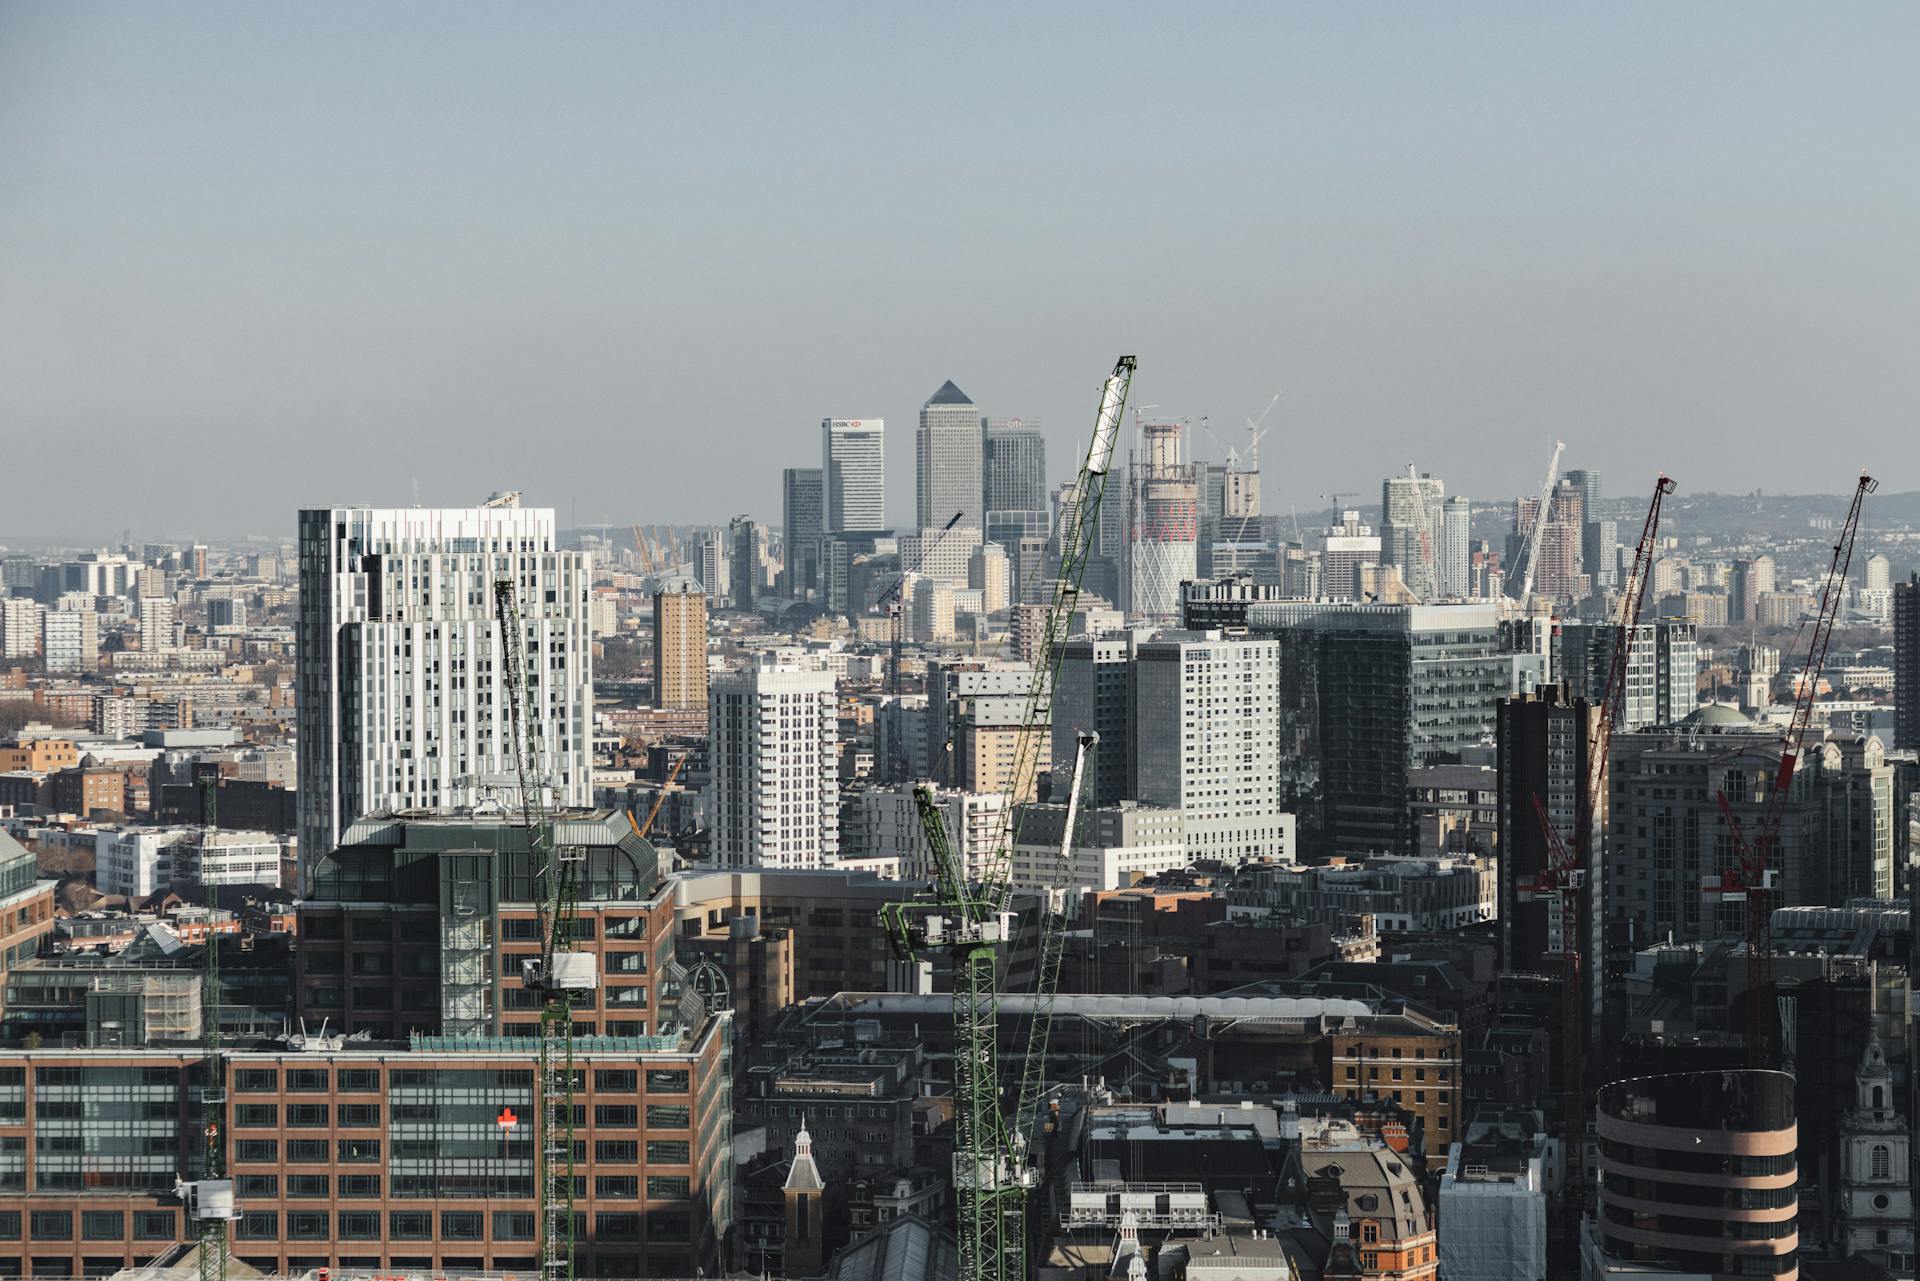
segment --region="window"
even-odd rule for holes
[[[646,1073],[646,1088],[649,1093],[686,1093],[689,1088],[689,1072],[684,1069],[648,1069]]]
[[[133,1218],[133,1235],[135,1240],[172,1241],[176,1234],[176,1220],[173,1211],[135,1211]]]
[[[343,1004],[344,998],[343,989],[337,985],[309,985],[307,992],[307,1003],[313,1007],[338,1008]]]
[[[664,1200],[687,1200],[690,1196],[690,1180],[688,1176],[665,1175],[649,1175],[647,1179],[647,1194],[649,1199]]]
[[[426,1211],[391,1211],[389,1215],[389,1237],[393,1240],[432,1240],[432,1214]]]
[[[617,1199],[637,1199],[639,1192],[638,1176],[602,1176],[595,1178],[595,1195],[600,1198]]]
[[[337,1160],[341,1163],[378,1163],[381,1158],[381,1140],[372,1138],[344,1138],[337,1141]]]
[[[359,917],[353,921],[352,936],[355,941],[365,942],[390,941],[392,931],[390,922],[382,918]]]
[[[476,1241],[482,1238],[483,1215],[476,1211],[447,1211],[441,1213],[441,1233],[443,1241]]]
[[[613,1127],[632,1128],[638,1124],[638,1109],[631,1105],[596,1105],[594,1109],[594,1122],[597,1127]]]
[[[116,1210],[88,1210],[82,1212],[82,1232],[84,1241],[119,1241],[126,1235],[125,1212]]]
[[[337,1074],[337,1091],[342,1093],[361,1092],[377,1092],[379,1088],[379,1069],[365,1068],[341,1068]]]
[[[376,1127],[380,1125],[380,1106],[376,1104],[339,1104],[338,1109],[338,1122],[341,1127]]]
[[[236,1179],[236,1195],[243,1202],[250,1198],[277,1198],[279,1194],[279,1182],[277,1174],[239,1174]]]
[[[331,1215],[324,1211],[292,1211],[287,1213],[287,1239],[292,1240],[304,1240],[309,1241],[330,1239]]]
[[[295,1163],[322,1164],[328,1161],[328,1144],[325,1140],[315,1139],[294,1139],[287,1142],[288,1162]]]
[[[594,1088],[600,1092],[635,1092],[638,1087],[638,1076],[635,1070],[599,1070],[594,1073]]]
[[[379,1198],[381,1190],[381,1176],[377,1174],[341,1174],[337,1180],[337,1195],[341,1198]]]
[[[278,1161],[278,1140],[241,1138],[235,1142],[235,1158],[237,1163],[254,1164],[270,1164]]]
[[[265,1068],[241,1068],[235,1072],[235,1087],[237,1092],[273,1092],[277,1089],[278,1073],[275,1069]]]
[[[688,1140],[649,1140],[647,1144],[647,1159],[649,1163],[675,1164],[688,1162],[690,1158],[690,1146]]]
[[[287,1194],[290,1198],[313,1199],[324,1199],[330,1196],[330,1177],[323,1174],[288,1174],[287,1179]]]
[[[279,1113],[277,1105],[271,1104],[237,1104],[234,1109],[234,1128],[277,1128]]]
[[[1379,1228],[1377,1223],[1372,1221],[1363,1221],[1360,1228],[1360,1239],[1363,1244],[1376,1244],[1379,1239]]]
[[[38,1241],[71,1240],[73,1236],[73,1220],[71,1211],[32,1211],[30,1221],[32,1239]]]
[[[596,1140],[594,1146],[594,1154],[596,1162],[605,1163],[632,1164],[638,1162],[638,1142],[633,1140]]]
[[[339,1240],[377,1240],[380,1236],[380,1221],[378,1211],[340,1211],[337,1218]]]
[[[493,1215],[493,1236],[496,1241],[530,1241],[536,1238],[536,1218],[532,1212],[507,1211],[495,1211]]]
[[[686,1105],[664,1104],[648,1104],[646,1110],[646,1125],[649,1130],[687,1128],[690,1124],[690,1108]]]
[[[1869,1177],[1875,1179],[1886,1179],[1890,1177],[1891,1157],[1889,1145],[1876,1143],[1871,1148],[1869,1158]]]
[[[324,1093],[330,1091],[329,1072],[323,1068],[295,1068],[288,1071],[288,1091],[293,1092]]]
[[[0,1211],[0,1240],[20,1240],[22,1233],[22,1212],[17,1210]]]
[[[595,1240],[639,1240],[641,1218],[640,1214],[620,1213],[600,1213],[595,1216]]]

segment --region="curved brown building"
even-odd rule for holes
[[[1633,1079],[1605,1086],[1598,1095],[1597,1126],[1600,1171],[1596,1220],[1587,1236],[1585,1270],[1588,1279],[1621,1272],[1645,1278],[1666,1272],[1715,1278],[1770,1277],[1793,1281],[1798,1277],[1796,1126],[1792,1077],[1776,1071],[1695,1072]]]

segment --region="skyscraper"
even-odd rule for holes
[[[1472,596],[1471,533],[1471,503],[1464,495],[1454,495],[1446,499],[1442,509],[1438,572],[1438,586],[1441,596],[1453,599],[1464,599]]]
[[[1198,577],[1199,487],[1194,467],[1182,460],[1183,425],[1177,422],[1147,423],[1141,429],[1141,451],[1134,456],[1128,472],[1124,573],[1121,606],[1130,617],[1172,624],[1180,618],[1180,586]]]
[[[1358,510],[1346,510],[1341,513],[1341,523],[1325,530],[1322,560],[1322,589],[1333,600],[1357,600],[1360,596],[1360,571],[1363,565],[1380,563],[1381,557],[1381,540],[1370,527],[1362,524]]]
[[[1569,469],[1564,474],[1564,482],[1578,493],[1581,499],[1584,521],[1600,520],[1599,507],[1602,496],[1602,473],[1596,469]]]
[[[1046,511],[1048,503],[1045,478],[1045,445],[1038,418],[991,417],[982,419],[984,507],[987,512],[1006,511]]]
[[[817,868],[833,862],[839,850],[839,805],[835,681],[829,673],[767,663],[714,677],[709,700],[709,732],[713,807],[711,833],[712,862],[723,867]]]
[[[1907,582],[1893,587],[1893,619],[1895,638],[1895,747],[1900,748],[1920,748],[1920,573],[1911,574]]]
[[[653,599],[653,651],[654,673],[653,706],[657,709],[705,708],[708,700],[707,628],[707,596],[684,581],[676,589],[656,593]]]
[[[828,419],[822,421],[822,470],[825,532],[831,533],[869,533],[884,530],[884,419],[875,418],[858,420]]]
[[[1665,620],[1637,624],[1629,656],[1622,702],[1616,712],[1618,729],[1626,730],[1676,723],[1695,710],[1698,673],[1697,627],[1692,621]],[[1617,629],[1616,625],[1567,621],[1556,628],[1554,671],[1568,684],[1572,696],[1599,704],[1610,674]]]
[[[766,552],[765,528],[747,514],[735,516],[729,526],[727,543],[733,607],[742,610],[752,609],[764,590],[764,564]]]
[[[916,441],[916,526],[924,530],[940,530],[958,511],[961,515],[958,525],[980,530],[985,529],[981,418],[976,407],[950,379],[935,392],[921,410]]]
[[[1410,463],[1407,475],[1390,477],[1383,482],[1382,562],[1399,568],[1403,582],[1418,599],[1429,600],[1439,594],[1439,568],[1444,482],[1431,475],[1417,475]]]
[[[782,533],[784,556],[781,578],[781,593],[787,597],[802,598],[819,589],[820,542],[824,532],[824,474],[822,468],[786,468],[782,475]]]
[[[513,769],[505,659],[495,618],[495,581],[513,580],[524,625],[528,685],[553,802],[574,807],[591,804],[592,677],[589,556],[557,549],[553,509],[522,509],[514,494],[469,509],[310,509],[301,511],[297,705],[302,880],[329,853],[349,822],[380,809],[441,807],[475,800],[482,777],[508,775]]]
[[[1295,858],[1294,820],[1281,803],[1282,732],[1278,702],[1279,644],[1269,638],[1227,638],[1220,632],[1167,631],[1139,644],[1134,654],[1132,746],[1135,797],[1145,803],[1181,809],[1188,856],[1238,862],[1257,857],[1289,862]]]

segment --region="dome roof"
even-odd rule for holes
[[[1685,726],[1708,728],[1751,728],[1755,723],[1735,706],[1719,703],[1711,703],[1699,708],[1681,720],[1679,724]]]

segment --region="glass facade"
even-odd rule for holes
[[[181,1167],[182,1074],[176,1066],[40,1066],[34,1071],[35,1192],[170,1192]]]
[[[535,1185],[533,1124],[501,1125],[500,1118],[507,1109],[524,1118],[535,1114],[532,1070],[423,1068],[393,1070],[389,1094],[389,1157],[387,1166],[391,1195],[405,1197],[532,1197]]]

